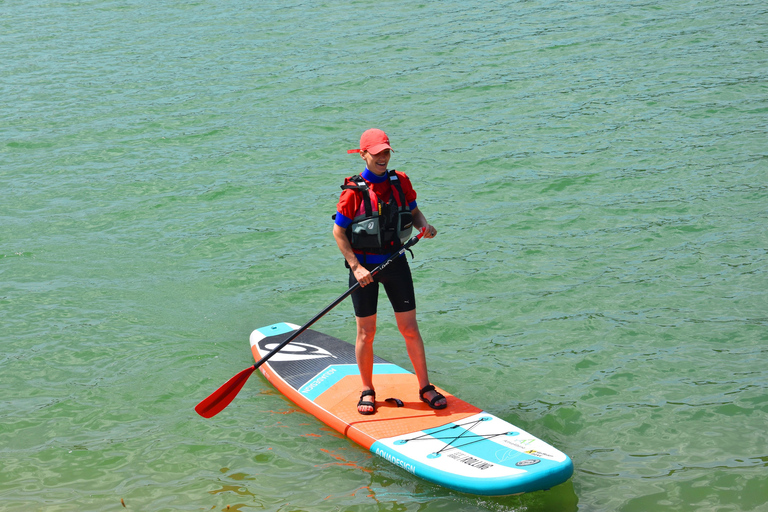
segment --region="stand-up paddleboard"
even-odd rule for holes
[[[365,416],[357,412],[361,383],[353,345],[313,330],[307,330],[258,368],[269,381],[293,402],[328,425],[377,455],[415,475],[449,488],[468,493],[484,495],[508,495],[547,489],[567,481],[573,473],[573,464],[568,456],[519,428],[441,390],[448,400],[448,408],[435,411],[419,399],[417,376],[376,356],[374,363],[374,385],[377,393],[376,414]],[[250,337],[253,356],[258,361],[301,327],[288,323],[280,323],[254,330]],[[390,397],[399,399],[403,406],[394,401],[384,401]]]

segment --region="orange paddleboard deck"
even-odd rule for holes
[[[376,356],[374,362],[374,381],[377,397],[375,415],[359,415],[357,408],[361,384],[352,344],[313,330],[306,330],[259,368],[274,386],[297,405],[360,445],[412,474],[446,487],[467,493],[485,495],[506,495],[548,489],[569,479],[573,472],[573,464],[568,456],[536,437],[440,389],[450,405],[444,410],[434,410],[418,398],[418,380],[411,372]],[[300,326],[288,323],[279,323],[254,330],[250,338],[253,357],[258,361],[295,332]]]

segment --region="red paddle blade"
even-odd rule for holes
[[[238,373],[208,397],[202,401],[195,407],[195,411],[203,417],[210,418],[216,415],[229,405],[239,392],[255,369],[256,367],[252,366]]]

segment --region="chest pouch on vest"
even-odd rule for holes
[[[405,243],[411,236],[413,228],[413,217],[412,213],[409,209],[408,211],[401,211],[399,215],[398,222],[398,232],[401,243]]]
[[[353,248],[366,249],[371,249],[380,248],[382,244],[381,234],[380,217],[376,217],[364,219],[360,221],[352,223],[348,231],[348,237]]]
[[[382,207],[377,197],[368,187],[365,181],[360,176],[356,176],[352,179],[355,185],[344,185],[341,189],[350,188],[359,190],[362,194],[362,211],[355,217],[350,225],[347,229],[347,237],[349,238],[351,246],[356,249],[365,249],[369,250],[380,249],[382,245],[382,230],[385,220],[379,215],[382,211]]]

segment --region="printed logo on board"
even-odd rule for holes
[[[525,451],[526,454],[533,455],[537,457],[544,458],[554,459],[554,456],[549,454],[532,449],[530,450]]]
[[[375,454],[387,460],[391,463],[404,469],[412,474],[416,475],[416,469],[415,465],[408,463],[385,451],[377,447]]]
[[[479,459],[469,455],[462,453],[454,453],[447,456],[472,467],[483,470],[491,468],[495,465],[485,460]]]
[[[556,456],[554,455],[531,448],[531,446],[538,441],[534,437],[529,439],[523,439],[514,441],[510,440],[503,440],[504,443],[513,447],[520,452],[545,459],[556,460]]]
[[[313,391],[316,387],[320,385],[328,378],[333,375],[337,372],[336,368],[331,367],[331,368],[327,370],[317,378],[310,383],[303,387],[300,391],[302,394],[306,395]]]
[[[516,463],[516,466],[528,466],[537,464],[542,460],[538,459],[528,459]]]
[[[329,357],[337,358],[326,350],[310,344],[293,342],[287,345],[272,357],[269,361],[277,362],[298,361],[324,358]],[[270,343],[263,346],[266,351],[270,351],[278,347],[280,343]]]

